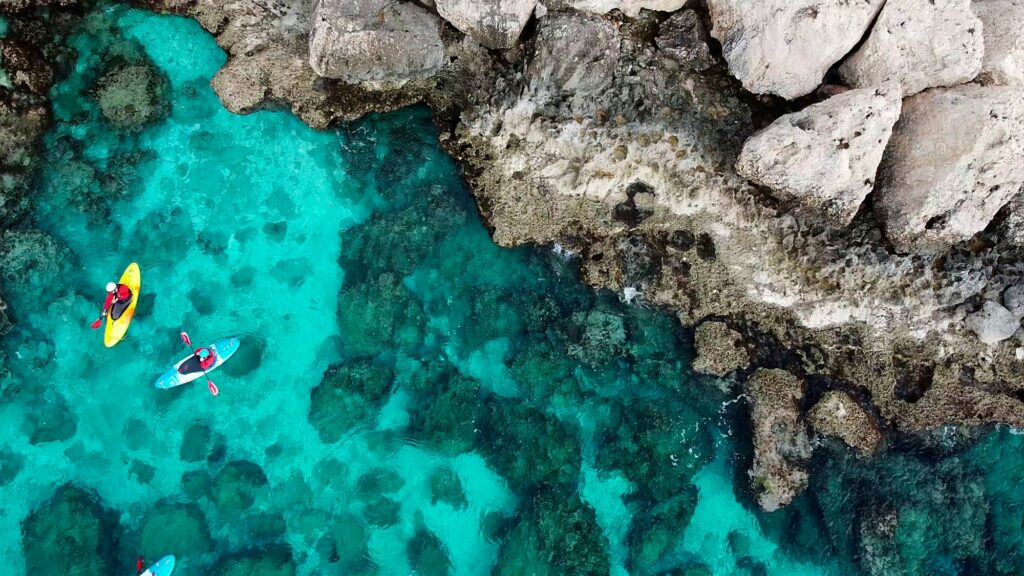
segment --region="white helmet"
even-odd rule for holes
[[[108,282],[106,285],[106,290],[109,294],[109,292],[114,292],[116,288],[116,284],[113,282]]]

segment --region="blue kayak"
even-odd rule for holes
[[[170,576],[175,566],[175,559],[173,555],[168,555],[148,567],[148,569],[140,576]]]
[[[190,354],[170,368],[156,381],[155,386],[162,389],[168,389],[189,383],[205,375],[199,364],[199,360],[194,354]],[[233,337],[220,340],[206,347],[215,355],[215,362],[206,372],[212,372],[224,363],[238,350],[240,343],[239,338]]]

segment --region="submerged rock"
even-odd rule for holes
[[[310,393],[310,405],[309,420],[323,442],[336,442],[351,429],[360,424],[365,424],[374,416],[389,394],[393,377],[391,370],[368,359],[358,359],[349,362],[331,366],[325,373],[320,383]]]
[[[0,233],[0,285],[7,287],[7,297],[17,307],[39,306],[37,294],[46,293],[52,294],[65,285],[66,273],[70,266],[71,252],[57,240],[45,232],[36,230],[9,230]]]
[[[844,62],[839,71],[844,81],[855,88],[870,88],[892,83],[897,83],[908,97],[930,87],[955,85],[973,80],[981,69],[984,49],[981,23],[971,11],[971,0],[899,0],[885,3],[866,41]]]
[[[736,164],[736,170],[741,176],[770,189],[771,194],[780,200],[793,201],[803,210],[827,218],[833,225],[844,226],[852,220],[864,199],[873,189],[876,172],[894,125],[900,115],[901,101],[899,89],[893,85],[883,88],[869,88],[844,92],[798,112],[785,115],[746,141]]]
[[[312,16],[312,28],[309,39],[309,63],[316,74],[354,84],[371,82],[402,83],[410,79],[429,77],[443,65],[445,55],[439,32],[440,22],[424,8],[410,2],[390,2],[386,0],[318,0]]]
[[[982,24],[984,51],[981,71],[978,78],[985,84],[1013,86],[1024,86],[1024,35],[1020,34],[1024,27],[1024,3],[1019,0],[975,0],[971,5],[971,9]]]
[[[116,551],[119,538],[118,515],[103,506],[96,494],[73,485],[65,485],[57,489],[53,497],[31,513],[22,523],[22,540],[26,573],[80,576],[117,573]]]
[[[754,460],[749,472],[751,486],[762,509],[770,512],[788,504],[807,487],[809,477],[805,466],[811,455],[812,448],[801,417],[800,403],[804,393],[804,385],[801,379],[784,370],[774,369],[758,369],[745,384],[750,400],[750,410],[754,439]]]
[[[577,480],[581,461],[579,436],[577,431],[554,416],[546,414],[517,401],[490,400],[485,404],[483,413],[477,424],[480,431],[476,448],[494,469],[505,478],[514,491],[519,492],[537,484],[554,484],[571,485]]]
[[[900,251],[941,248],[970,237],[985,228],[996,214],[1024,185],[1024,163],[1017,161],[1024,150],[1024,93],[1013,88],[966,85],[961,87],[933,89],[904,100],[902,116],[895,126],[888,150],[879,172],[879,184],[875,198],[875,211],[884,223],[887,236]]]
[[[849,1],[845,0],[770,0],[754,3],[741,0],[708,0],[713,27],[710,33],[722,43],[723,55],[732,73],[750,92],[775,94],[790,99],[809,94],[820,84],[827,70],[853,48],[863,35],[883,4],[882,0]]]
[[[187,558],[197,561],[213,551],[213,544],[204,514],[195,504],[185,504],[181,505],[159,505],[146,514],[140,529],[138,553],[147,558],[160,558],[168,551],[168,542],[174,542],[174,553],[180,558]]]
[[[237,460],[227,463],[214,478],[211,490],[210,497],[224,519],[235,519],[250,508],[256,502],[265,498],[268,490],[268,483],[266,475],[258,465],[248,460]]]
[[[168,99],[169,83],[161,71],[148,61],[141,61],[112,66],[98,80],[95,89],[95,96],[104,117],[116,128],[135,131],[165,118],[170,114],[170,103]]]
[[[450,562],[444,546],[440,539],[429,530],[422,522],[422,518],[418,518],[416,533],[407,543],[407,552],[412,573],[425,576],[447,576],[450,572]]]
[[[282,545],[248,550],[229,555],[218,561],[212,572],[213,576],[295,576],[297,572],[296,566],[290,548]]]
[[[825,394],[808,413],[808,421],[816,431],[827,436],[838,438],[862,455],[869,455],[875,452],[882,440],[882,436],[878,428],[860,405],[845,392],[833,390]]]
[[[750,356],[744,345],[742,336],[722,322],[716,321],[707,321],[700,324],[695,330],[695,345],[697,356],[693,364],[693,369],[697,372],[721,377],[739,369],[746,368],[750,362]]]
[[[498,49],[510,48],[514,45],[534,10],[537,0],[435,0],[437,10],[439,15],[458,29],[486,47]]]

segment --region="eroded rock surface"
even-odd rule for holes
[[[528,71],[532,87],[536,90],[571,99],[575,107],[586,106],[587,101],[598,96],[612,84],[619,57],[618,36],[614,27],[610,22],[595,16],[558,13],[545,18],[536,41],[537,51]]]
[[[750,361],[750,356],[743,344],[742,337],[739,333],[729,328],[725,323],[716,321],[710,321],[700,324],[695,330],[695,344],[697,355],[692,368],[698,372],[721,377],[739,369],[747,367]]]
[[[600,14],[605,14],[613,10],[617,10],[628,16],[633,17],[637,16],[642,9],[669,12],[677,10],[687,4],[687,0],[555,0],[546,3],[555,6],[570,7],[577,10]]]
[[[436,0],[436,8],[441,17],[485,47],[499,49],[509,48],[514,45],[534,10],[537,0]]]
[[[439,32],[440,22],[426,10],[412,3],[383,0],[318,0],[313,14],[309,48],[309,63],[318,75],[342,80],[349,83],[378,82],[401,83],[410,79],[430,76],[440,68],[444,59],[444,49]]]
[[[711,55],[708,43],[709,35],[696,11],[690,9],[686,9],[674,13],[659,25],[656,44],[660,52],[694,71],[703,71],[713,66],[716,62]]]
[[[971,0],[900,0],[886,2],[866,42],[839,67],[842,78],[853,87],[874,87],[889,83],[898,83],[908,96],[930,87],[949,86],[971,81],[981,70],[984,47],[982,35],[982,24],[971,10]]]
[[[756,93],[771,93],[790,99],[809,94],[820,84],[827,70],[849,52],[862,37],[883,4],[882,0],[869,0],[854,2],[843,0],[770,0],[754,3],[741,0],[708,0],[713,25],[711,34],[722,43],[723,54],[733,75],[749,90]]]
[[[968,86],[930,90],[905,100],[901,118],[895,127],[882,169],[874,208],[884,223],[888,237],[902,251],[917,248],[941,248],[970,237],[985,228],[999,210],[1019,191],[1024,180],[1024,163],[1018,161],[1024,151],[1024,93],[1013,88]]]
[[[758,369],[745,384],[750,400],[750,412],[754,437],[754,460],[750,472],[751,486],[762,509],[770,512],[786,505],[807,487],[809,477],[805,466],[811,455],[812,448],[801,416],[800,403],[804,394],[804,384],[800,379],[787,371],[776,369]]]
[[[781,200],[793,201],[807,211],[824,216],[837,226],[844,226],[852,220],[863,200],[873,189],[875,174],[894,124],[899,116],[901,101],[899,87],[890,87],[853,90],[835,96],[795,113],[785,115],[746,141],[736,164],[737,172],[757,184],[769,188],[774,196]]]
[[[1010,338],[1021,326],[1020,319],[1005,307],[994,301],[986,300],[981,309],[967,317],[966,324],[969,329],[976,333],[981,341],[986,344],[993,344]]]
[[[1021,32],[1024,28],[1024,3],[1020,0],[981,0],[971,3],[971,10],[983,24],[983,36],[984,52],[981,72],[978,78],[985,84],[1024,86],[1024,36]]]
[[[808,421],[815,430],[822,434],[839,439],[862,455],[869,455],[875,452],[883,440],[881,433],[864,409],[846,392],[833,390],[826,393],[813,407],[808,413]]]

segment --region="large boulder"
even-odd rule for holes
[[[605,14],[613,10],[617,10],[630,17],[636,17],[642,9],[655,11],[672,12],[678,10],[687,4],[687,0],[563,0],[566,5],[577,10],[600,14]],[[557,5],[561,2],[557,0],[551,4]]]
[[[513,47],[534,10],[538,0],[436,0],[436,7],[439,15],[458,29],[471,37],[485,47],[499,49],[504,49]]]
[[[559,13],[544,19],[536,40],[536,54],[529,68],[529,77],[534,88],[539,91],[549,91],[555,94],[563,93],[577,101],[590,101],[611,85],[619,55],[618,36],[614,26],[602,18],[575,13]]]
[[[445,54],[439,31],[440,23],[430,12],[412,3],[383,0],[319,0],[314,9],[309,46],[309,59],[311,67],[320,76],[339,79],[351,84],[364,83],[400,84],[412,79],[428,77],[443,66]]]
[[[971,9],[983,25],[984,52],[980,79],[987,84],[1024,86],[1024,36],[1021,32],[1024,28],[1024,0],[977,0],[971,5]]]
[[[755,3],[744,0],[707,0],[712,22],[711,34],[722,43],[723,54],[733,75],[751,92],[776,94],[790,100],[805,95],[816,89],[828,69],[850,51],[862,37],[883,4],[883,0],[869,0],[854,2],[846,0],[767,0]]]
[[[872,190],[877,169],[901,108],[899,87],[891,86],[853,90],[839,94],[795,113],[785,115],[746,141],[736,164],[737,173],[757,184],[769,188],[773,196],[784,201],[792,201],[809,212],[822,215],[836,225],[844,226],[852,220],[864,199]]]
[[[881,433],[867,412],[846,392],[833,390],[824,394],[808,413],[808,421],[815,430],[823,435],[839,439],[863,456],[873,454],[882,441]]]
[[[1021,320],[1004,306],[991,300],[986,300],[981,309],[968,316],[965,322],[967,327],[978,336],[979,340],[986,344],[994,344],[1009,338],[1021,327]]]
[[[659,25],[658,34],[655,41],[660,53],[664,54],[691,70],[699,72],[707,69],[714,65],[715,61],[711,53],[709,45],[709,34],[696,11],[689,9],[684,9],[673,14]]]
[[[906,95],[911,95],[930,87],[955,85],[973,80],[981,69],[983,51],[982,23],[972,13],[970,0],[900,0],[887,2],[881,12],[868,38],[857,51],[846,60],[840,68],[841,77],[852,87],[872,87],[891,82],[899,83]]]
[[[875,210],[884,223],[887,235],[898,250],[941,248],[970,237],[985,228],[999,210],[1019,191],[1024,180],[1024,164],[1020,160],[1024,150],[1024,93],[1014,88],[966,85],[950,88],[933,89],[904,100],[902,114],[894,129],[879,175],[879,185],[875,195]]]
[[[776,369],[758,369],[746,383],[746,391],[750,399],[750,410],[754,439],[754,460],[749,472],[751,487],[761,508],[770,512],[788,504],[807,487],[809,478],[806,468],[812,449],[800,412],[800,406],[804,393],[804,385],[800,378],[784,370]]]

